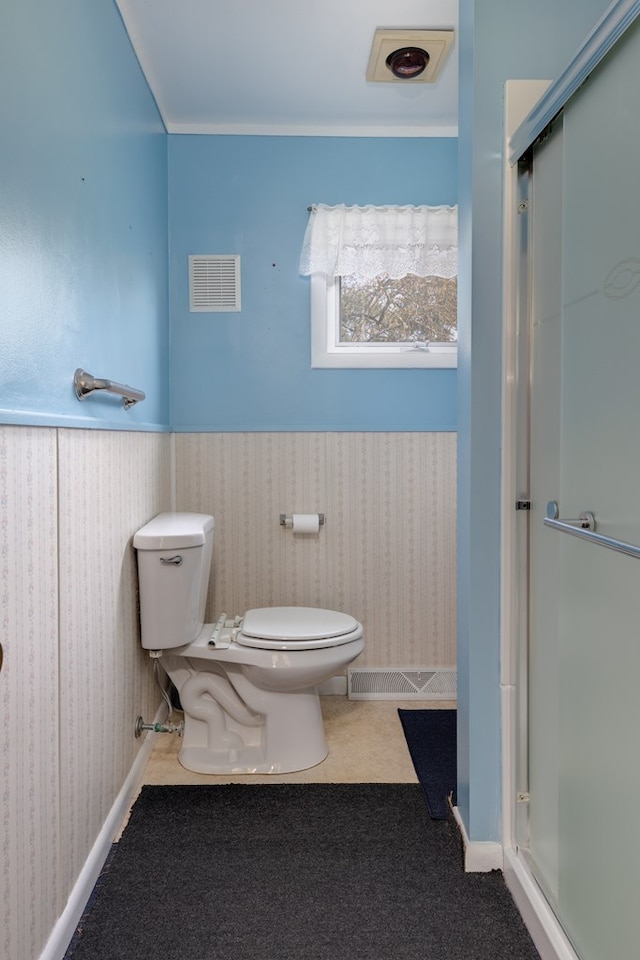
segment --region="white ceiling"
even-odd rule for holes
[[[398,136],[457,135],[457,39],[436,82],[371,83],[364,79],[376,28],[457,29],[457,0],[297,0],[115,0],[169,133],[237,133],[258,134]]]

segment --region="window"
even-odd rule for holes
[[[456,208],[449,207],[331,207],[320,205],[312,210],[301,257],[301,273],[311,276],[312,367],[440,367],[457,365],[457,239]]]

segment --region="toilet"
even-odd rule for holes
[[[339,673],[363,651],[364,643],[362,624],[346,613],[309,607],[278,607],[250,609],[242,616],[220,615],[215,623],[203,623],[213,551],[214,517],[195,513],[161,513],[135,533],[132,543],[137,552],[140,601],[141,643],[152,658],[158,659],[177,689],[184,712],[184,731],[179,760],[186,769],[205,774],[284,773],[312,767],[326,758],[327,750],[317,685]]]

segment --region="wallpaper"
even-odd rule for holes
[[[0,577],[3,661],[0,677],[0,700],[4,730],[0,742],[1,831],[0,836],[0,956],[17,960],[35,958],[65,901],[60,882],[60,800],[58,786],[59,746],[58,742],[57,573],[57,545],[56,430],[50,429],[0,427]]]
[[[61,798],[65,815],[62,831],[62,871],[66,883],[74,882],[131,766],[139,743],[133,735],[136,715],[154,716],[159,696],[150,683],[150,664],[139,645],[136,560],[131,541],[134,532],[156,513],[168,508],[170,487],[169,440],[165,434],[59,430],[60,484],[59,488],[60,556]]]
[[[40,955],[140,747],[133,733],[137,714],[154,715],[159,697],[152,685],[148,662],[138,644],[137,582],[131,537],[138,527],[170,504],[169,437],[161,434],[0,426],[0,467],[3,667],[0,676],[0,701],[6,734],[1,738],[2,812],[0,883],[0,956],[16,960],[33,960]]]
[[[450,433],[310,433],[176,434],[177,508],[213,514],[216,520],[213,568],[207,616],[213,621],[222,611],[232,616],[254,606],[295,604],[328,607],[349,612],[365,624],[366,649],[356,665],[383,666],[455,666],[455,474],[456,436]],[[326,520],[318,535],[297,535],[279,524],[280,514],[324,512]]]

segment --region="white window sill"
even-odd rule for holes
[[[319,350],[312,350],[311,368],[457,368],[457,347],[452,350],[442,351],[431,348],[427,351],[420,350],[410,351],[403,353],[376,353],[363,350],[347,353],[336,353]]]

